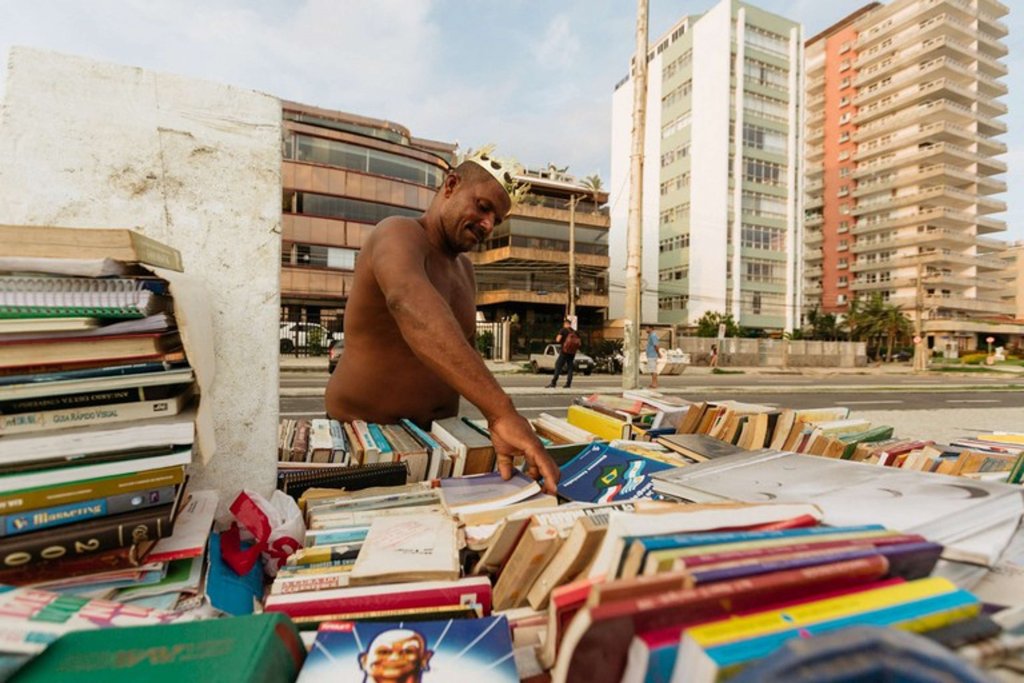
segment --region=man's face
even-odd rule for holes
[[[467,181],[454,174],[450,174],[445,180],[446,201],[442,213],[442,223],[446,240],[454,252],[460,253],[472,250],[490,236],[496,226],[500,224],[511,208],[510,199],[498,182],[490,177],[477,181]]]
[[[426,649],[424,640],[418,635],[403,631],[394,639],[388,638],[386,632],[374,640],[369,651],[362,656],[362,664],[365,671],[376,683],[419,681],[420,672],[426,668],[432,653]]]

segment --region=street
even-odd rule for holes
[[[898,436],[946,440],[985,430],[1021,431],[1024,426],[1024,379],[1016,376],[945,376],[935,373],[919,377],[914,375],[842,374],[807,376],[791,374],[749,374],[721,375],[685,374],[660,378],[661,390],[691,400],[736,400],[798,409],[831,406],[848,406],[854,416],[896,426]],[[531,419],[544,411],[561,417],[575,397],[595,392],[621,393],[621,375],[575,376],[572,388],[545,389],[550,375],[509,374],[496,376],[523,415]],[[323,414],[322,394],[328,378],[325,372],[281,372],[281,417],[315,417]],[[460,415],[477,419],[481,413],[463,400]]]

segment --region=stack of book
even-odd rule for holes
[[[279,472],[313,469],[323,469],[402,464],[408,483],[427,481],[434,479],[491,472],[497,467],[494,449],[485,431],[469,420],[454,417],[433,422],[428,432],[407,419],[398,424],[376,424],[358,420],[347,422],[325,419],[283,419],[279,426]]]
[[[181,270],[178,252],[129,231],[34,228],[29,242],[0,227],[0,235],[9,233],[3,265],[14,270],[0,271],[0,558],[0,583],[66,586],[104,596],[118,587],[161,578],[166,566],[145,565],[146,555],[158,540],[170,536],[182,493],[194,439],[195,377],[184,354],[167,283],[139,266],[140,262]],[[32,250],[46,249],[45,259]]]
[[[757,507],[722,509],[711,507],[617,514],[586,578],[553,591],[549,616],[552,627],[539,651],[542,666],[553,662],[552,679],[558,681],[724,680],[783,646],[788,640],[826,633],[857,625],[874,625],[923,632],[977,619],[981,606],[978,600],[946,579],[930,576],[943,548],[917,535],[900,533],[875,524],[855,527],[820,527],[814,506],[774,506],[781,514],[773,521],[751,517]],[[713,531],[716,524],[728,531]]]

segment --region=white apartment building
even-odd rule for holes
[[[691,325],[707,311],[730,313],[742,326],[786,331],[799,325],[801,317],[800,232],[802,228],[802,79],[803,39],[800,25],[737,0],[722,0],[703,15],[684,17],[649,48],[643,189],[642,321]],[[609,307],[611,318],[623,318],[633,98],[632,74],[617,85],[613,98]]]

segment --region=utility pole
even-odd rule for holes
[[[648,0],[637,0],[636,49],[633,60],[634,74],[632,145],[630,160],[630,185],[627,232],[626,287],[624,333],[624,359],[622,385],[623,389],[636,389],[639,384],[639,374],[640,328],[642,324],[641,285],[643,174],[647,84],[648,25]]]
[[[567,316],[576,321],[576,297],[575,230],[575,210],[578,203],[583,195],[573,195],[570,196],[569,205],[570,216],[569,221],[569,242],[568,265],[568,289]]]
[[[926,368],[926,363],[923,332],[924,293],[923,284],[923,266],[919,261],[917,268],[915,307],[915,327],[913,369],[915,373],[925,372]]]

